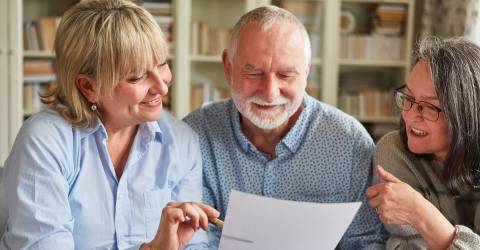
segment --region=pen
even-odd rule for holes
[[[209,222],[215,225],[220,228],[223,228],[224,224],[225,223],[221,220],[217,218],[209,218]]]

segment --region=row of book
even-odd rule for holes
[[[201,21],[192,21],[191,32],[191,54],[214,55],[218,55],[222,53],[223,49],[227,48],[229,39],[230,37],[231,29],[217,27],[213,27]]]
[[[395,110],[392,102],[392,98],[389,92],[385,90],[372,89],[372,90],[344,91],[340,92],[339,103],[339,107],[344,111],[354,116],[361,117],[389,117],[394,116],[394,112]]]
[[[28,20],[24,22],[23,32],[24,34],[24,50],[39,51],[48,51],[52,52],[53,50],[54,39],[56,30],[60,21],[60,17],[43,17],[38,20]]]
[[[24,84],[23,87],[23,106],[24,114],[27,116],[39,111],[44,107],[40,100],[40,94],[44,94],[44,93],[54,87],[53,82],[48,82],[46,83],[38,83]]]
[[[375,34],[359,34],[357,35],[342,35],[340,39],[340,58],[359,59],[391,60],[399,60],[404,58],[404,37],[379,35]]]
[[[230,98],[230,89],[224,84],[220,86],[215,85],[208,81],[199,81],[192,85],[191,92],[191,110],[194,110],[200,107],[206,103],[213,102]],[[306,92],[311,96],[317,99],[321,98],[320,97],[319,85],[312,82],[307,84]]]
[[[230,97],[230,91],[227,86],[219,87],[209,82],[201,82],[192,85],[191,92],[191,111],[199,108],[206,103],[222,100]]]

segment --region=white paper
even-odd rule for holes
[[[304,250],[315,249],[334,249],[347,229],[361,205],[361,202],[349,203],[330,203],[326,204],[288,201],[254,195],[232,190],[227,211],[219,248],[221,250],[267,250],[271,249],[284,250],[300,249]]]

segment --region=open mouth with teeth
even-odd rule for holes
[[[409,134],[413,136],[420,137],[424,137],[428,135],[428,132],[421,130],[416,128],[410,127],[409,132],[410,132]]]
[[[140,104],[148,106],[155,106],[161,103],[161,98],[157,98],[150,100],[146,101],[142,101]]]

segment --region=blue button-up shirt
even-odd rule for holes
[[[96,128],[74,128],[54,111],[46,111],[33,116],[24,123],[5,165],[4,180],[8,204],[9,216],[6,231],[0,245],[0,249],[129,249],[138,249],[140,245],[153,239],[157,231],[163,207],[170,201],[201,200],[202,167],[197,135],[189,126],[166,113],[157,121],[144,123],[139,126],[122,177],[118,179],[108,153],[106,145],[107,135],[105,128],[100,122]],[[191,242],[190,249],[206,248],[207,240],[205,233],[200,231]]]
[[[240,127],[240,114],[231,100],[212,104],[194,112],[184,119],[199,134],[204,168],[204,202],[213,206],[221,212],[221,217],[225,216],[231,189],[281,199],[299,201],[326,203],[350,202],[359,201],[364,203],[337,247],[341,249],[382,248],[385,238],[380,221],[374,211],[368,206],[364,192],[371,179],[371,162],[374,145],[369,135],[358,121],[335,108],[325,104],[305,95],[302,112],[295,124],[282,140],[276,146],[275,151],[276,155],[275,159],[260,151],[246,138]],[[213,227],[209,234],[209,242],[213,250],[219,244],[220,230]]]

